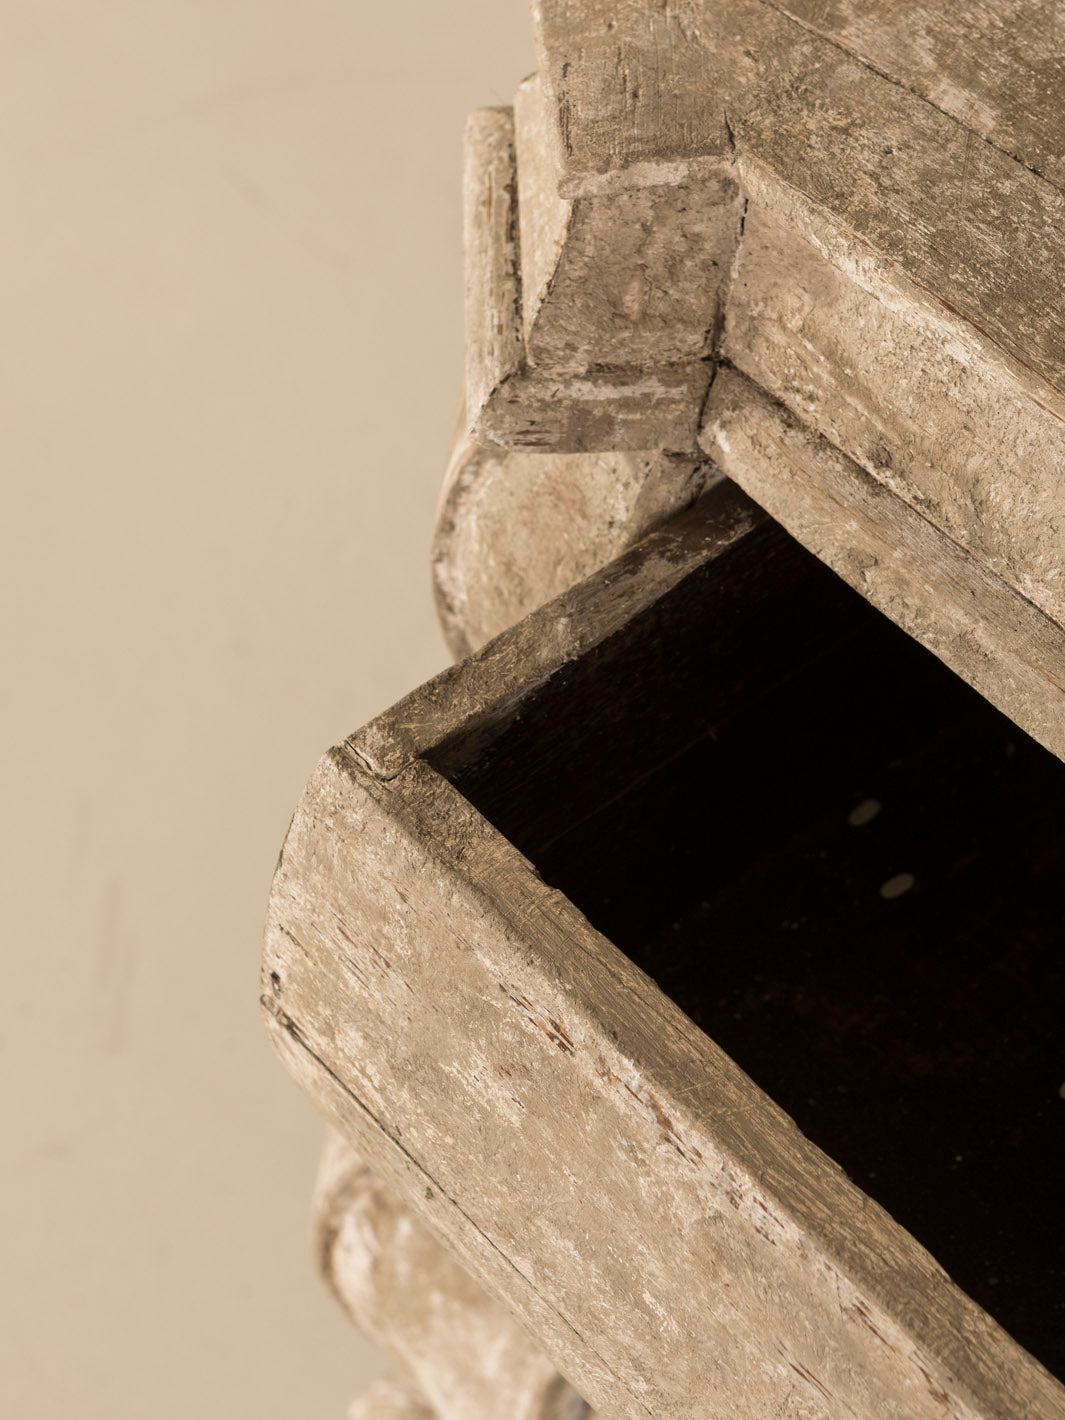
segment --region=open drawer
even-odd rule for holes
[[[604,1414],[664,1417],[1061,1417],[1065,1415],[1065,1294],[1065,767],[853,592],[729,484],[720,484],[666,529],[412,695],[323,759],[295,815],[272,889],[262,998],[276,1047],[313,1098],[480,1278],[519,1314],[575,1386]]]

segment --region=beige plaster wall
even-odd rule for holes
[[[455,410],[461,362],[460,139],[468,108],[507,100],[534,61],[524,0],[1,0],[0,440],[3,498],[2,1010],[0,1024],[3,1154],[0,1182],[0,1413],[15,1420],[253,1420],[336,1417],[381,1360],[355,1338],[314,1277],[308,1259],[308,1200],[321,1128],[266,1046],[256,1007],[259,933],[270,872],[295,799],[319,752],[446,662],[428,589],[428,539]]]

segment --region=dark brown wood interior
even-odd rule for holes
[[[772,524],[695,574],[611,641],[540,686],[503,725],[438,750],[432,760],[520,850],[796,1119],[801,1129],[934,1253],[956,1281],[1054,1372],[1065,1375],[1065,767],[1053,758]]]

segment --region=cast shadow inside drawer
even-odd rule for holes
[[[1065,767],[776,528],[759,556],[718,560],[632,620],[623,632],[553,675],[499,731],[457,738],[428,757],[509,840],[796,1120],[800,1128],[933,1253],[957,1283],[1053,1372],[1065,1374]]]

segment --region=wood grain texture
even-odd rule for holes
[[[732,91],[722,86],[727,65],[714,62],[721,28],[717,14],[696,1],[648,6],[640,0],[588,4],[578,0],[532,0],[531,10],[539,60],[538,67],[554,109],[563,196],[681,180],[699,158],[714,166],[732,153],[720,95]]]
[[[549,702],[557,736],[609,738],[611,713],[630,715],[638,749],[672,732],[666,699],[604,707],[600,718],[565,697],[586,663],[607,664],[635,617],[649,617],[704,567],[730,568],[776,544],[765,509],[818,557],[1056,755],[1065,759],[1065,512],[1060,485],[1065,419],[1065,199],[1062,8],[1045,0],[1007,0],[962,11],[851,0],[542,1],[534,5],[543,69],[510,110],[482,111],[470,123],[465,184],[469,414],[450,467],[435,552],[438,599],[456,651],[482,648],[325,756],[293,820],[272,891],[262,998],[274,1044],[307,1091],[404,1201],[350,1163],[329,1175],[321,1247],[338,1294],[401,1340],[443,1420],[471,1420],[475,1410],[561,1417],[579,1403],[554,1366],[609,1416],[803,1420],[1064,1420],[1065,1391],[555,888],[473,805],[483,801],[453,768],[470,744],[525,743],[534,706]],[[547,787],[522,829],[554,843],[576,816],[581,773],[547,751],[534,767],[484,755],[482,779],[509,799],[531,775]],[[725,485],[604,571],[587,575],[722,472],[756,501]],[[668,687],[664,634],[629,674]],[[494,1358],[472,1373],[456,1329],[461,1320]],[[705,654],[717,665],[726,598],[712,603]],[[699,705],[711,719],[735,689],[724,670]],[[603,773],[618,793],[640,769],[621,752]],[[707,479],[695,440],[714,358],[724,357],[706,401],[701,444],[716,466]],[[395,1392],[382,1409],[419,1412],[417,1393]],[[540,1358],[502,1308],[511,1309],[553,1358]],[[414,1269],[440,1286],[411,1294]]]
[[[474,414],[484,408],[496,387],[519,372],[524,356],[521,323],[521,281],[518,242],[513,110],[503,107],[475,110],[468,119],[465,134],[463,188],[463,236],[466,275],[465,318],[467,399]]]
[[[610,7],[577,5],[574,0],[545,0],[536,8],[545,73],[554,101],[566,195],[654,179],[676,181],[726,150],[735,154],[740,186],[775,211],[787,208],[793,224],[825,222],[839,228],[854,260],[870,260],[896,270],[937,305],[947,325],[967,325],[1002,356],[1060,394],[1065,390],[1065,300],[1059,275],[1065,267],[1065,198],[1056,187],[946,113],[762,0],[673,0],[649,13],[641,0]]]
[[[983,138],[1061,187],[1065,181],[1065,11],[1058,0],[995,0],[991,3],[953,5],[929,3],[886,5],[880,0],[782,0],[778,8],[898,84],[911,90]]]
[[[710,364],[700,359],[642,367],[636,362],[622,367],[576,370],[529,367],[526,356],[522,321],[517,188],[511,110],[497,109],[476,112],[468,125],[464,187],[467,345],[466,384],[470,438],[475,444],[575,452],[657,449],[686,453],[695,449],[699,410],[710,380]],[[709,297],[709,307],[716,310],[715,297]]]
[[[549,373],[525,369],[494,387],[488,400],[472,421],[469,435],[474,442],[489,447],[574,452],[636,451],[653,448],[676,453],[691,453],[696,449],[699,415],[712,372],[709,364],[700,361],[645,370],[595,370],[582,374]]]
[[[808,548],[1052,752],[1065,759],[1065,631],[853,461],[809,429],[740,373],[725,369],[717,375],[707,406],[703,442],[716,463]]]
[[[710,560],[721,557],[769,521],[764,513],[734,485],[721,484],[686,512],[673,519],[603,570],[534,612],[509,632],[496,637],[464,662],[446,670],[351,736],[348,747],[379,777],[391,778],[417,756],[431,752],[460,730],[467,736],[478,725],[494,730],[521,709],[521,697],[585,653],[615,637],[641,609],[647,609]]]
[[[899,88],[908,91],[1060,188],[1065,180],[1065,109],[1065,15],[1057,0],[992,0],[988,3],[952,5],[923,0],[885,5],[881,0],[769,0],[761,7],[798,23],[775,33],[786,41],[805,30]],[[637,182],[664,176],[696,157],[723,152],[728,143],[721,135],[718,75],[705,61],[724,35],[724,7],[711,0],[674,0],[650,10],[638,0],[606,7],[565,0],[539,0],[532,6],[542,62],[556,101],[561,152],[572,184],[630,169]],[[752,53],[765,32],[747,24]]]
[[[974,357],[974,352],[917,317],[912,303],[875,296],[762,206],[750,204],[730,298],[723,350],[725,357],[997,575],[1059,622],[1065,622],[1065,482],[1065,420],[1030,397],[1026,385],[1001,365]]]
[[[413,1402],[440,1420],[585,1420],[588,1409],[508,1312],[468,1275],[419,1218],[415,1217],[333,1130],[324,1151],[315,1192],[316,1235],[320,1269],[339,1302],[360,1328],[397,1356],[416,1383]],[[410,1390],[404,1386],[401,1404],[411,1405]]]
[[[739,235],[743,203],[728,162],[723,161],[718,172],[684,183],[634,189],[607,197],[560,199],[554,128],[546,111],[541,79],[535,75],[519,88],[514,104],[525,348],[530,365],[549,369],[581,371],[593,366],[652,367],[710,356],[719,336],[722,295]]]
[[[935,1255],[957,1284],[1054,1373],[1065,1376],[1065,1231],[1047,1222],[1061,1217],[1060,1179],[1065,1175],[1065,1113],[1058,1098],[1065,980],[1060,884],[1065,877],[1065,767],[773,522],[767,524],[634,618],[625,631],[522,697],[522,712],[492,736],[457,741],[427,758],[513,845],[792,1116],[803,1131]],[[1024,1208],[1003,1207],[1023,1178]]]
[[[462,422],[445,479],[434,533],[432,567],[437,609],[447,642],[456,658],[465,657],[511,625],[593,573],[689,504],[705,486],[709,471],[704,459],[649,451],[578,454],[480,448],[467,440]]]
[[[530,869],[445,783],[419,761],[383,785],[341,752],[324,763],[295,818],[275,888],[266,965],[271,1032],[298,1078],[345,1132],[355,1130],[391,1179],[405,1179],[405,1197],[535,1331],[571,1382],[609,1414],[841,1417],[1061,1416],[1062,1390],[949,1282],[932,1260],[799,1135],[789,1120]]]
[[[515,722],[524,700],[625,622],[625,611],[648,606],[698,563],[695,509],[685,538],[671,548],[666,531],[539,613],[323,760],[293,820],[272,891],[264,970],[264,1006],[275,1045],[308,1093],[479,1279],[525,1321],[571,1383],[611,1416],[915,1420],[1061,1419],[1065,1391],[953,1285],[934,1260],[801,1135],[790,1119],[572,906],[420,754],[456,733]],[[761,525],[741,500],[733,506],[744,527],[705,530],[703,560],[724,556]],[[725,487],[706,500],[720,519]]]

